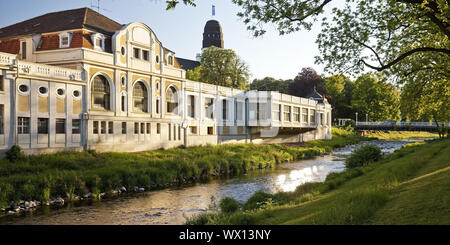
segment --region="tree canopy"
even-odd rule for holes
[[[368,114],[370,121],[375,121],[396,120],[400,118],[400,112],[399,93],[396,88],[392,84],[385,82],[381,76],[377,76],[370,73],[362,75],[356,79],[353,91],[351,104],[354,111],[359,113],[361,122],[363,120],[362,115]]]
[[[252,83],[250,85],[250,89],[252,90],[267,91],[277,91],[281,93],[288,94],[289,92],[289,87],[290,83],[294,80],[291,79],[287,80],[277,79],[270,77],[266,77],[262,79],[254,79]]]
[[[248,65],[236,55],[234,51],[230,49],[223,49],[212,46],[203,51],[201,57],[201,65],[192,71],[190,69],[186,74],[187,79],[208,83],[221,86],[231,87],[244,90],[249,89],[248,79],[249,81],[250,74]]]

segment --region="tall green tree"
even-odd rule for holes
[[[351,106],[351,102],[354,85],[352,81],[347,77],[341,74],[337,74],[339,75],[334,75],[324,78],[326,90],[329,95],[331,99],[329,101],[333,108],[332,115],[333,113],[333,118],[353,118],[354,112]]]
[[[238,57],[234,51],[230,49],[223,49],[212,46],[203,51],[201,57],[201,68],[197,71],[192,72],[189,76],[193,76],[197,79],[195,72],[199,73],[199,81],[216,85],[236,88],[245,90],[249,88],[249,81],[250,73],[248,65]]]
[[[448,122],[450,119],[450,86],[448,86],[450,80],[445,80],[433,81],[420,80],[424,84],[408,83],[402,88],[401,95],[401,110],[402,116],[406,117],[406,119],[413,121],[422,121],[429,122],[431,121],[436,123],[441,122]],[[443,137],[449,134],[449,129],[445,127],[445,123],[440,127],[438,127],[438,132],[440,137]]]
[[[262,79],[254,79],[252,83],[250,85],[250,89],[252,90],[267,91],[277,91],[281,93],[288,94],[289,92],[289,87],[290,83],[294,80],[287,80],[277,79],[270,77],[266,77]]]
[[[370,121],[375,121],[396,120],[400,118],[400,101],[399,93],[395,86],[382,80],[382,77],[369,73],[362,75],[356,79],[351,102],[352,106],[352,109],[360,115],[359,120],[361,121],[365,120],[365,115],[368,114]]]

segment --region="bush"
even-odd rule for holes
[[[23,152],[20,146],[18,145],[13,145],[6,153],[6,159],[10,161],[10,162],[14,162],[19,161],[26,159],[26,155]]]
[[[240,204],[238,201],[233,198],[229,197],[222,198],[219,204],[221,211],[228,214],[233,213],[239,210]]]
[[[346,160],[346,167],[349,168],[353,168],[366,165],[373,162],[380,160],[382,156],[381,151],[379,147],[372,144],[367,144],[355,150]]]
[[[258,191],[252,195],[247,201],[244,205],[243,208],[245,210],[252,210],[260,208],[262,205],[270,199],[274,197],[272,196],[274,195],[266,193],[262,191]]]

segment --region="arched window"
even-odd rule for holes
[[[172,86],[171,86],[167,89],[166,93],[167,111],[167,113],[177,113],[176,109],[178,106],[178,97],[176,89]]]
[[[92,85],[92,107],[95,108],[103,109],[108,110],[110,109],[110,88],[109,83],[105,77],[101,75],[99,75],[94,78]]]
[[[148,112],[148,95],[146,86],[141,82],[137,82],[134,86],[133,91],[133,106],[135,111],[146,112]]]

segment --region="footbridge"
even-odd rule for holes
[[[437,132],[439,128],[446,127],[450,127],[450,122],[446,123],[441,122],[435,123],[437,122],[393,122],[387,121],[389,122],[356,122],[355,125],[356,130],[372,130],[395,131],[422,131]]]

